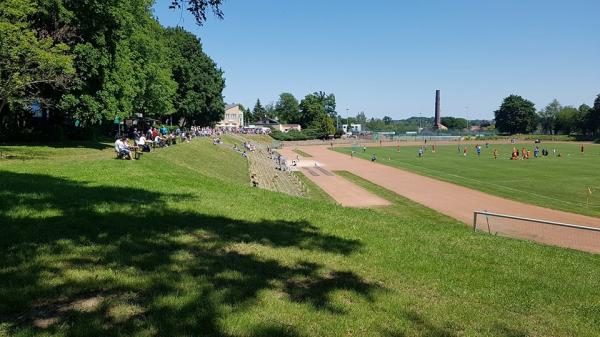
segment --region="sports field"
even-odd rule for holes
[[[370,160],[373,153],[376,155],[378,163],[400,168],[496,195],[540,206],[593,216],[600,216],[600,176],[597,171],[600,166],[600,145],[585,144],[583,156],[580,152],[580,145],[575,143],[540,144],[540,150],[545,146],[550,152],[550,156],[514,161],[509,159],[513,148],[512,144],[490,144],[488,149],[482,141],[481,156],[476,155],[475,144],[467,145],[468,149],[466,158],[462,149],[464,145],[438,145],[434,154],[430,142],[423,157],[418,157],[418,146],[401,146],[399,153],[397,147],[368,147],[364,153],[362,147],[338,147],[334,150],[348,154],[355,150],[354,156]],[[515,145],[520,151],[524,146],[533,153],[534,143],[530,142]],[[499,151],[498,159],[493,158],[493,148]],[[552,155],[555,148],[557,156]]]
[[[461,223],[353,176],[346,177],[391,202],[391,206],[374,209],[350,209],[317,199],[299,198],[250,187],[246,161],[228,146],[215,146],[205,139],[152,152],[136,162],[115,160],[111,145],[92,143],[77,147],[68,144],[55,147],[0,146],[5,158],[0,160],[0,336],[287,336],[597,336],[600,332],[600,260],[597,255],[474,232]]]

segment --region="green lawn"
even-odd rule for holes
[[[550,156],[543,158],[514,161],[509,160],[513,144],[491,145],[487,149],[482,142],[482,152],[480,158],[476,155],[474,145],[469,146],[466,159],[456,145],[436,146],[436,153],[432,153],[430,143],[423,158],[418,158],[418,147],[401,147],[399,154],[396,147],[371,147],[364,154],[362,149],[355,149],[355,156],[370,160],[372,153],[376,154],[379,163],[385,164],[504,197],[528,203],[556,209],[600,217],[600,175],[598,171],[600,164],[600,145],[585,144],[585,155],[580,154],[580,145],[572,143],[540,144],[540,150],[544,145],[550,152]],[[520,151],[524,146],[530,149],[533,155],[534,142],[516,144]],[[336,151],[348,154],[354,149],[338,147]],[[494,161],[492,153],[494,148],[498,149],[500,157]],[[553,147],[563,156],[559,158],[552,155]],[[592,189],[592,195],[588,191],[588,187]]]
[[[309,154],[303,151],[298,149],[296,149],[292,150],[292,151],[305,158],[310,158],[313,157]]]
[[[298,198],[249,187],[246,161],[228,147],[215,146],[208,140],[197,140],[147,154],[138,162],[115,160],[110,145],[94,144],[87,148],[1,147],[15,159],[0,159],[0,336],[486,336],[598,336],[600,332],[600,256],[473,232],[463,224],[362,181],[364,185],[393,202],[393,206],[373,210],[349,209],[317,199]]]

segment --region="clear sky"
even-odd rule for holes
[[[164,26],[180,25],[197,35],[202,41],[205,50],[225,72],[227,88],[224,93],[226,101],[252,107],[258,97],[265,104],[275,101],[281,92],[291,92],[299,99],[314,91],[332,92],[336,95],[338,112],[345,117],[347,108],[352,116],[363,110],[368,116],[401,118],[433,115],[435,89],[442,89],[442,114],[471,118],[491,118],[505,96],[515,93],[533,101],[539,110],[556,97],[563,105],[592,104],[596,95],[600,93],[600,0],[430,0],[408,1],[384,0],[227,0],[223,8],[226,18],[222,21],[211,18],[205,26],[198,27],[190,16],[168,9],[168,0],[156,0],[155,14]]]

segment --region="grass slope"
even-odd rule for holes
[[[600,331],[600,258],[594,255],[475,233],[456,221],[391,194],[384,195],[395,203],[392,207],[374,210],[349,209],[316,200],[297,198],[248,187],[246,162],[227,147],[214,146],[206,139],[153,152],[137,162],[114,160],[112,149],[74,148],[62,149],[3,147],[3,151],[43,154],[39,160],[0,160],[0,257],[0,336],[439,336],[597,336]]]
[[[466,159],[457,149],[457,145],[436,146],[436,153],[432,153],[430,145],[423,159],[417,157],[418,147],[401,147],[399,154],[396,147],[370,147],[364,154],[361,149],[356,151],[355,156],[361,158],[370,160],[372,154],[376,153],[379,163],[404,169],[424,175],[519,201],[551,208],[593,216],[600,216],[600,177],[597,173],[597,169],[600,165],[600,145],[586,145],[585,155],[580,155],[579,144],[560,143],[562,144],[541,144],[550,150],[551,156],[544,158],[514,161],[508,160],[513,148],[511,144],[491,145],[488,150],[482,144],[482,155],[477,157],[473,144],[469,146]],[[495,161],[492,155],[493,148],[497,148],[501,156]],[[515,145],[520,149],[525,146],[533,152],[533,143]],[[339,147],[336,151],[349,154],[352,149]],[[564,156],[560,158],[552,156],[552,147]],[[591,197],[588,192],[588,186],[593,190]]]

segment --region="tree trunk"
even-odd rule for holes
[[[6,104],[6,100],[1,100],[0,103],[1,101],[0,106],[0,116],[2,116],[2,113],[4,108]]]

